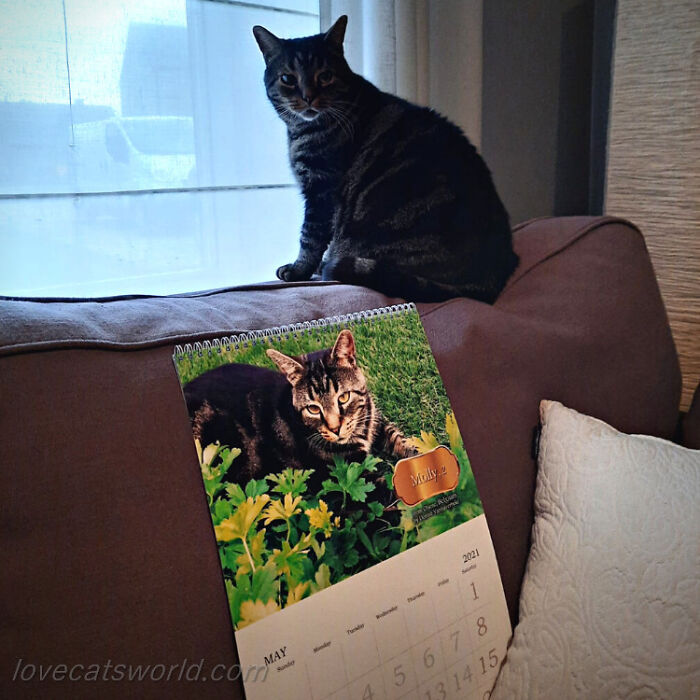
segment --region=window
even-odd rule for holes
[[[304,207],[287,162],[285,128],[266,99],[262,78],[264,64],[250,28],[260,23],[281,36],[301,36],[319,32],[318,0],[262,0],[253,3],[225,0],[0,0],[0,251],[0,295],[95,296],[118,294],[166,294],[271,280],[277,266],[295,259]]]

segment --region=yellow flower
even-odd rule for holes
[[[219,441],[209,444],[203,449],[199,439],[195,439],[195,445],[202,474],[205,479],[210,481],[221,477],[222,468],[228,469],[234,459],[241,454],[240,448],[233,448],[229,449],[220,445]]]
[[[315,574],[315,582],[311,585],[313,593],[331,586],[330,575],[330,570],[327,564],[321,564]]]
[[[289,606],[297,602],[302,599],[308,588],[310,582],[306,581],[297,585],[289,590],[286,606]]]
[[[252,601],[248,600],[241,603],[240,610],[240,620],[238,624],[238,629],[245,627],[279,610],[278,605],[273,598],[266,603],[260,600]]]
[[[201,461],[204,465],[210,466],[222,448],[218,442],[210,444],[203,450]]]
[[[407,441],[421,453],[427,453],[439,445],[436,437],[431,433],[421,430],[421,437],[410,437]]]
[[[446,416],[445,422],[446,426],[446,431],[449,439],[450,445],[453,450],[463,447],[463,441],[453,412],[449,412]]]
[[[236,574],[245,573],[250,573],[252,570],[251,559],[256,564],[262,563],[262,560],[265,549],[265,541],[266,529],[264,528],[251,538],[248,551],[239,555],[236,560],[237,565]]]
[[[264,522],[266,526],[275,520],[289,520],[295,514],[302,510],[296,507],[302,499],[300,495],[293,499],[291,494],[287,493],[284,498],[284,503],[279,500],[272,501],[263,515],[266,516]]]
[[[250,497],[244,502],[237,507],[235,513],[224,520],[214,528],[217,541],[226,542],[239,538],[245,541],[250,528],[260,514],[260,512],[270,499],[269,495],[263,494],[254,499]]]
[[[323,531],[328,538],[333,527],[331,520],[333,512],[328,510],[327,504],[321,499],[319,499],[319,508],[307,509],[305,512],[309,518],[310,525],[315,528]]]
[[[403,511],[401,515],[400,523],[399,525],[404,531],[408,532],[414,529],[415,526],[413,521],[409,512]]]
[[[316,539],[312,539],[310,543],[315,555],[317,560],[321,559],[325,553],[325,542],[318,543]]]

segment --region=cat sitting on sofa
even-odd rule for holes
[[[381,91],[349,68],[342,47],[348,17],[342,15],[326,33],[303,38],[281,39],[259,25],[252,30],[266,62],[264,80],[268,97],[288,129],[289,157],[306,202],[298,259],[277,269],[277,276],[284,281],[307,280],[316,272],[324,279],[371,287],[385,294],[415,301],[437,301],[456,296],[469,296],[492,304],[519,261],[513,250],[509,219],[484,161],[458,127],[429,108],[421,107]]]

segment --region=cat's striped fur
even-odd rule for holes
[[[266,351],[280,371],[233,363],[209,371],[185,385],[184,392],[192,423],[193,435],[204,446],[216,442],[241,449],[242,453],[233,463],[229,480],[244,484],[251,478],[259,478],[289,468],[316,470],[309,485],[314,489],[319,489],[335,454],[351,461],[361,461],[369,454],[388,454],[400,459],[417,453],[396,426],[384,419],[367,388],[365,376],[356,363],[354,338],[348,329],[339,333],[334,347],[296,358],[272,349]]]
[[[326,278],[372,287],[388,295],[423,301],[468,296],[492,303],[517,265],[517,257],[513,251],[509,218],[483,160],[458,127],[433,111],[383,92],[350,69],[343,55],[343,40],[347,18],[342,16],[327,33],[298,39],[279,39],[260,26],[253,30],[266,61],[265,82],[268,97],[288,128],[289,158],[305,199],[305,217],[301,232],[300,251],[296,261],[277,269],[281,280],[304,280],[319,272]]]

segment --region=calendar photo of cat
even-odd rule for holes
[[[217,541],[234,626],[237,630],[484,513],[464,445],[417,312],[409,306],[400,312],[377,314],[344,323],[329,322],[223,340],[193,352],[176,353],[175,362],[189,414],[192,432]],[[393,479],[397,462],[433,451],[441,444],[451,451],[459,465],[459,481],[446,498],[436,495],[411,508],[395,495]]]

